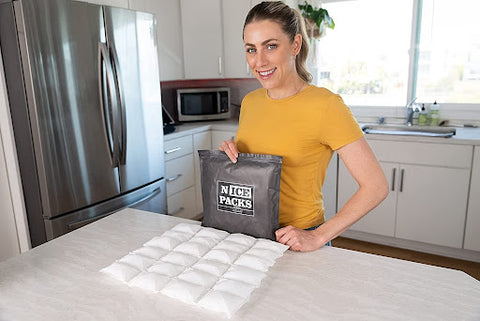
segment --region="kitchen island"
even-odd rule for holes
[[[480,320],[480,282],[463,272],[331,247],[324,247],[314,252],[304,253],[287,251],[269,270],[260,287],[253,292],[248,302],[233,316],[232,320],[462,320]],[[193,221],[131,209],[126,209],[35,248],[21,255],[0,263],[0,321],[45,320],[225,320],[223,316],[164,296],[136,288],[131,288],[99,272],[104,267],[181,222],[200,223]]]

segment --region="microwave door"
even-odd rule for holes
[[[229,113],[228,103],[229,98],[228,91],[227,92],[216,89],[184,89],[177,92],[177,99],[179,119],[181,121],[214,120],[212,119],[224,119],[229,118],[230,114]]]
[[[217,99],[217,95],[214,91],[210,93],[196,93],[184,94],[181,99],[182,100],[181,107],[182,105],[181,112],[182,114],[187,116],[206,115],[210,115],[218,113],[216,109]]]

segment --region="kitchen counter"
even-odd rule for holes
[[[175,132],[171,133],[164,136],[164,140],[166,141],[187,135],[190,135],[209,130],[232,131],[236,132],[238,125],[238,120],[228,119],[230,120],[205,121],[199,122],[184,123],[175,126]]]
[[[384,135],[378,134],[364,134],[367,139],[414,142],[440,143],[469,145],[480,145],[480,128],[456,128],[456,134],[450,138],[429,137],[415,136]],[[186,123],[176,126],[175,132],[164,136],[165,141],[186,135],[193,134],[211,129],[213,130],[236,131],[238,126],[238,121],[232,119],[230,120],[204,122],[198,122]],[[371,123],[359,123],[360,126],[369,125]]]
[[[261,286],[253,292],[250,300],[234,316],[232,320],[456,320],[480,320],[480,283],[463,272],[331,247],[324,247],[316,251],[305,253],[287,251],[269,271]],[[21,255],[0,263],[0,320],[34,320],[38,321],[73,320],[225,320],[221,316],[195,306],[191,306],[165,296],[129,287],[99,272],[104,267],[131,251],[140,247],[147,241],[181,222],[199,223],[178,218],[131,209],[125,209],[33,249]]]

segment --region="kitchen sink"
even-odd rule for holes
[[[436,137],[449,138],[456,134],[456,129],[449,127],[432,127],[418,126],[396,125],[363,125],[362,130],[367,134],[374,134],[397,135],[417,136]]]

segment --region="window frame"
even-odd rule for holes
[[[416,83],[418,71],[419,47],[419,42],[421,29],[423,0],[413,0],[410,43],[409,54],[409,64],[406,102],[410,101],[416,96]],[[480,121],[480,104],[472,103],[449,103],[439,102],[441,105],[441,113],[442,119],[447,119],[451,121],[451,125],[462,125],[466,121]],[[389,106],[353,105],[348,105],[356,117],[369,118],[374,122],[379,116],[391,118],[406,118],[406,112],[405,105]],[[349,1],[363,1],[361,0],[323,0],[324,4],[331,3]],[[428,106],[434,102],[427,101],[417,101],[416,102]]]

